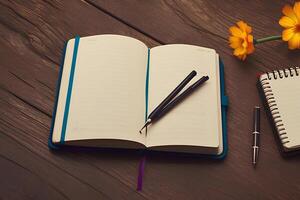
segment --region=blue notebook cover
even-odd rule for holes
[[[217,155],[195,154],[183,153],[174,153],[176,154],[188,155],[206,158],[221,159],[225,158],[227,154],[228,150],[227,131],[227,118],[226,120],[228,102],[228,98],[225,94],[224,66],[223,63],[220,59],[219,63],[220,71],[220,75],[221,109],[222,114],[223,146],[223,151],[221,154]],[[55,150],[63,148],[68,148],[68,147],[61,145],[64,143],[58,144],[54,144],[52,141],[53,130],[55,122],[57,106],[59,96],[60,92],[60,87],[63,69],[67,43],[65,43],[59,74],[56,90],[56,94],[52,119],[50,130],[50,134],[48,142],[48,145],[50,149]],[[77,49],[79,41],[78,35],[75,39],[75,45],[73,58],[72,62],[72,66],[73,70],[71,70],[71,74],[73,72],[74,74],[74,68],[76,60]],[[69,87],[71,86],[72,88],[72,79],[70,79]],[[106,148],[104,150],[117,150],[119,149],[114,149]],[[163,152],[166,153],[175,154],[171,152],[170,152]],[[83,147],[86,148],[94,148],[92,147]],[[135,150],[128,150],[131,151],[137,151]],[[81,148],[76,146],[75,148]],[[99,149],[99,147],[95,147],[97,148]],[[121,150],[124,151],[124,149]],[[68,92],[70,91],[69,89]],[[69,96],[71,95],[66,95]]]

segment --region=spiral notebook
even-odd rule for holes
[[[298,67],[285,69],[272,71],[261,75],[258,82],[258,85],[263,95],[267,109],[269,115],[275,132],[278,140],[284,153],[291,153],[300,150],[300,83],[300,68]]]

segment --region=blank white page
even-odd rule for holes
[[[65,141],[90,140],[93,139],[114,139],[135,141],[141,143],[145,142],[145,136],[138,133],[139,128],[143,125],[145,116],[145,83],[148,49],[144,43],[130,37],[113,35],[100,35],[98,36],[84,37],[80,39],[74,77],[69,113],[65,138]],[[64,110],[64,106],[60,106],[57,111],[58,115],[56,123],[61,125],[62,115]],[[70,62],[66,62],[64,72],[68,72],[68,67],[70,67]],[[68,48],[73,48],[74,39],[69,42]],[[70,57],[69,53],[74,51],[67,50],[66,60],[68,61]],[[66,93],[66,87],[61,87],[61,94]],[[57,140],[60,137],[52,137]],[[59,131],[62,128],[55,128]]]
[[[206,74],[210,78],[202,86],[165,116],[148,128],[147,143],[147,147],[170,145],[182,145],[208,147],[214,148],[218,151],[222,135],[221,131],[221,114],[219,78],[219,66],[217,62],[217,55],[214,50],[191,45],[168,45],[156,47],[150,50],[149,95],[149,113],[185,78],[192,70],[196,70],[197,74],[184,90],[190,85]]]

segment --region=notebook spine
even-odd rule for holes
[[[270,84],[270,80],[275,79],[281,79],[289,77],[299,76],[300,74],[300,68],[298,67],[293,67],[295,68],[291,68],[280,70],[275,70],[271,72],[267,72],[267,77],[260,80],[262,89],[263,89],[266,99],[268,105],[275,125],[280,139],[283,145],[290,142],[288,138],[286,130],[277,106],[276,100]]]

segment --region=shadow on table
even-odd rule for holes
[[[184,164],[184,163],[188,164],[195,163],[203,163],[210,164],[223,162],[223,159],[213,159],[206,156],[201,155],[197,154],[177,153],[167,152],[158,152],[142,150],[117,149],[92,148],[81,147],[64,147],[59,150],[52,150],[51,152],[55,155],[61,157],[83,157],[87,159],[92,159],[101,158],[101,160],[116,160],[120,161],[125,160],[129,161],[130,160],[139,160],[146,155],[146,160],[151,160],[151,163],[170,163],[168,164],[177,163]]]

